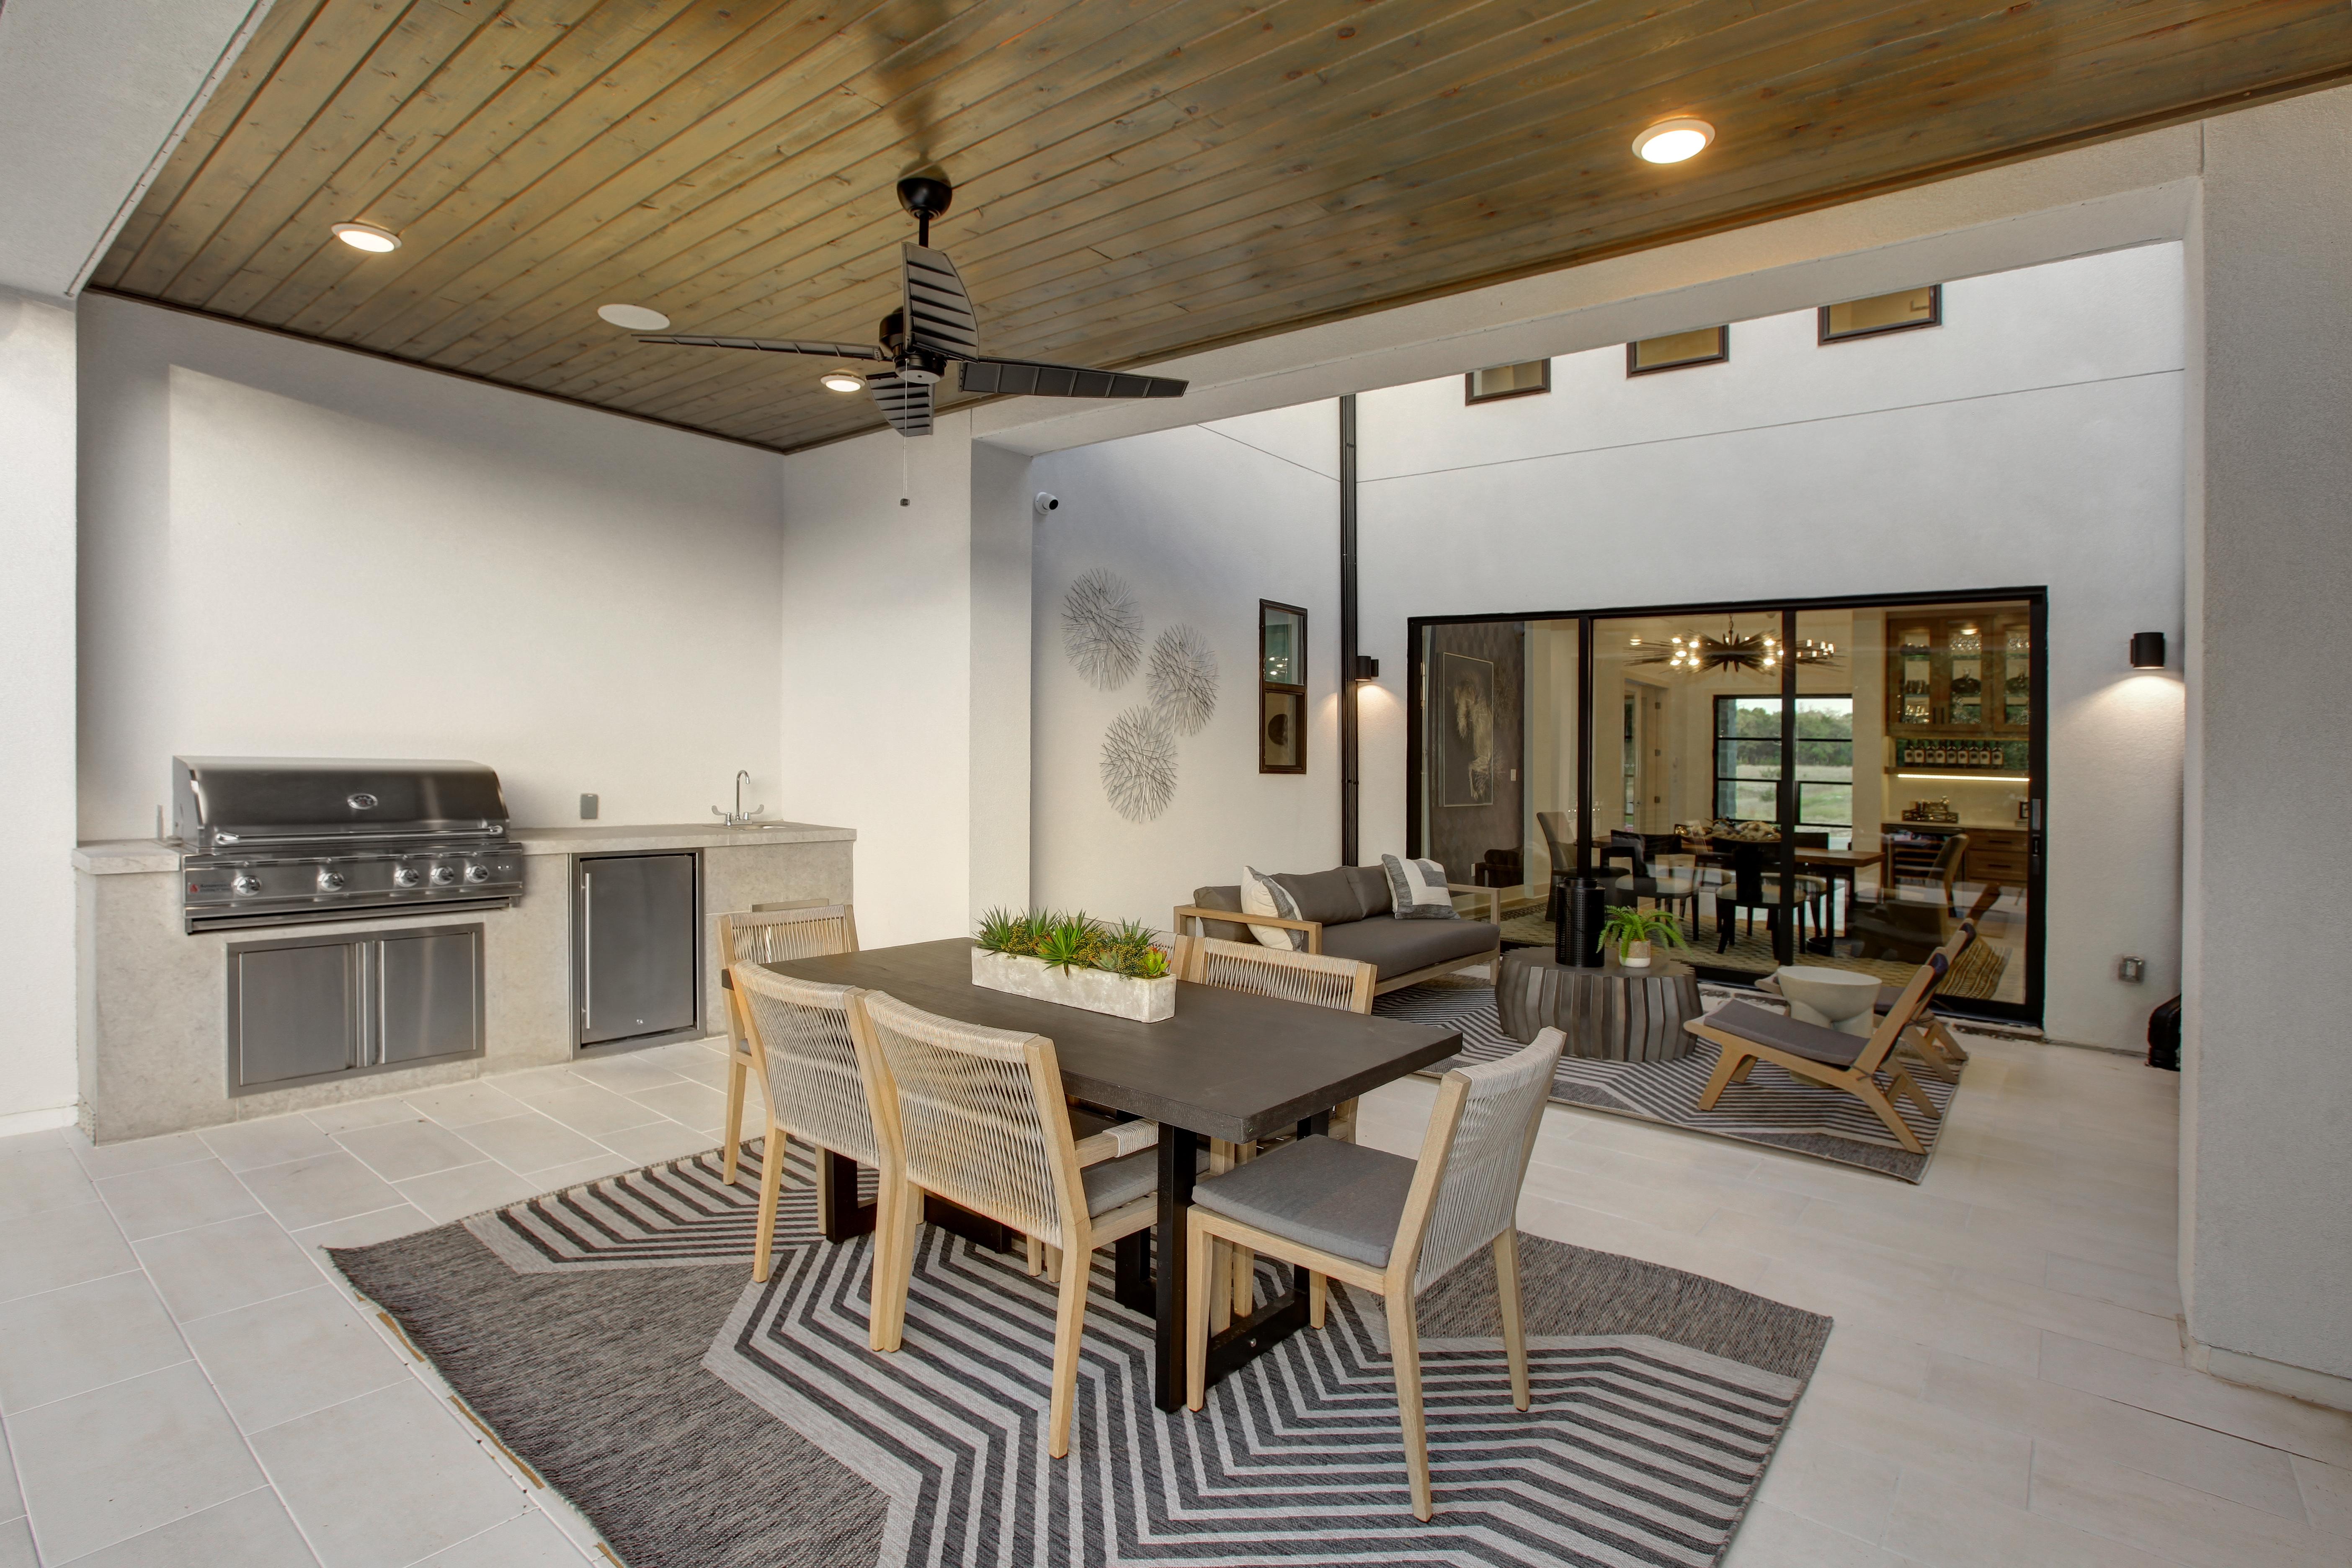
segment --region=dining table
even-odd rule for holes
[[[1858,900],[1858,871],[1884,864],[1885,858],[1884,850],[1851,847],[1843,849],[1799,845],[1794,855],[1800,869],[1822,870],[1845,881],[1847,919]],[[1703,858],[1720,860],[1723,857],[1714,837],[1685,837],[1685,850]],[[1823,951],[1839,933],[1834,899],[1832,902],[1830,939],[1817,939],[1816,946]],[[1780,844],[1777,838],[1745,840],[1769,851],[1776,859]]]
[[[1336,1105],[1454,1056],[1463,1046],[1459,1031],[1179,981],[1173,1016],[1146,1023],[981,987],[971,980],[971,940],[952,939],[768,963],[779,974],[887,993],[903,1003],[960,1021],[1045,1037],[1053,1042],[1066,1093],[1118,1114],[1159,1122],[1157,1224],[1115,1245],[1115,1298],[1154,1321],[1154,1401],[1162,1411],[1181,1409],[1185,1398],[1186,1221],[1203,1138],[1243,1143],[1290,1130],[1302,1136],[1324,1131]],[[1265,1352],[1307,1323],[1307,1292],[1294,1269],[1285,1289],[1210,1341],[1207,1377],[1213,1383]],[[822,1186],[855,1194],[854,1171]]]

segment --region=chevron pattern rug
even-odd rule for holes
[[[750,1184],[720,1185],[715,1152],[333,1257],[357,1289],[383,1308],[500,1439],[588,1516],[628,1568],[934,1568],[1372,1562],[1461,1565],[1712,1564],[1721,1563],[1826,1342],[1830,1320],[1675,1269],[1526,1237],[1522,1269],[1535,1407],[1512,1409],[1490,1265],[1483,1253],[1423,1295],[1420,1310],[1437,1517],[1424,1525],[1411,1516],[1382,1316],[1378,1303],[1335,1288],[1328,1329],[1298,1333],[1216,1386],[1202,1413],[1160,1414],[1150,1401],[1150,1323],[1115,1304],[1107,1257],[1095,1268],[1070,1457],[1045,1457],[1055,1293],[1010,1256],[924,1227],[902,1350],[884,1357],[866,1349],[868,1240],[823,1244],[806,1201],[789,1206],[770,1281],[748,1283]]]
[[[1957,1088],[1921,1072],[1913,1075],[1940,1116],[1930,1120],[1906,1100],[1898,1100],[1895,1109],[1927,1152],[1916,1155],[1902,1148],[1874,1115],[1852,1096],[1809,1082],[1768,1063],[1758,1063],[1744,1082],[1729,1086],[1710,1111],[1698,1109],[1700,1097],[1719,1058],[1717,1047],[1694,1037],[1689,1052],[1675,1061],[1630,1063],[1563,1057],[1550,1097],[1558,1103],[1668,1125],[1738,1142],[1758,1143],[1877,1172],[1916,1184],[1923,1178]],[[1458,1029],[1465,1044],[1460,1056],[1426,1070],[1433,1077],[1454,1063],[1498,1059],[1522,1047],[1502,1032],[1490,984],[1421,985],[1379,997],[1373,1011],[1382,1016]],[[1785,1012],[1767,996],[1742,994],[1741,1000]]]

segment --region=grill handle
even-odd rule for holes
[[[277,846],[304,844],[346,843],[360,840],[403,840],[430,838],[446,839],[471,833],[501,837],[506,830],[503,825],[490,824],[479,827],[443,829],[431,828],[380,831],[360,828],[326,834],[255,834],[216,831],[212,837],[212,843],[222,845]]]

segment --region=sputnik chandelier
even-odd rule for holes
[[[1628,639],[1636,655],[1631,662],[1640,665],[1664,665],[1671,670],[1696,675],[1717,669],[1769,671],[1778,668],[1784,658],[1801,666],[1833,662],[1837,651],[1833,644],[1805,638],[1784,649],[1776,635],[1769,633],[1741,633],[1729,619],[1721,637],[1699,634],[1672,636],[1664,644],[1636,637]]]

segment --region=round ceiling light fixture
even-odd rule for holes
[[[373,225],[354,222],[340,222],[331,226],[331,232],[345,244],[361,250],[378,254],[390,252],[398,248],[402,241],[394,233]]]
[[[821,383],[825,388],[837,393],[849,394],[864,390],[866,383],[863,377],[855,372],[845,369],[835,369],[824,373],[821,377]]]
[[[1647,162],[1664,164],[1680,163],[1697,154],[1711,143],[1715,132],[1711,124],[1696,118],[1682,117],[1662,121],[1644,129],[1632,143],[1635,153]]]
[[[602,320],[614,326],[635,331],[665,331],[671,324],[670,319],[663,313],[645,307],[623,303],[608,303],[598,308],[597,314]]]

